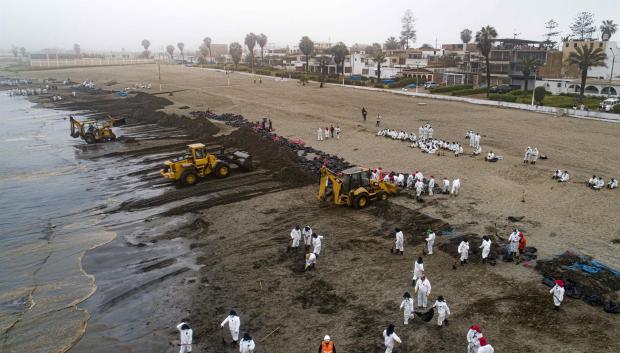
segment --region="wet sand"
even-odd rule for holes
[[[243,113],[251,119],[269,115],[279,134],[302,137],[313,146],[342,156],[355,163],[406,171],[417,164],[425,174],[460,176],[464,186],[459,198],[434,197],[420,204],[405,195],[364,211],[319,207],[314,197],[316,186],[298,187],[273,178],[275,167],[263,171],[267,177],[240,175],[221,185],[205,183],[190,191],[162,185],[156,174],[157,164],[180,147],[179,140],[140,152],[140,147],[113,147],[115,154],[144,167],[144,171],[123,182],[137,182],[136,192],[121,203],[117,217],[125,213],[147,222],[119,225],[122,237],[84,257],[85,270],[101,279],[99,290],[85,305],[93,315],[85,336],[73,351],[143,350],[176,351],[175,322],[187,316],[194,327],[199,349],[215,352],[235,351],[222,345],[218,324],[232,306],[237,310],[262,349],[271,352],[314,351],[324,333],[333,336],[340,351],[381,351],[381,331],[388,320],[397,324],[397,333],[407,342],[402,351],[457,351],[465,348],[464,335],[472,321],[480,324],[496,349],[503,351],[578,352],[589,350],[612,352],[620,350],[614,334],[619,328],[612,315],[571,299],[558,316],[550,310],[551,300],[537,273],[525,267],[503,262],[494,267],[471,266],[453,271],[451,256],[440,251],[424,260],[436,295],[445,295],[454,314],[449,326],[440,331],[432,325],[418,321],[404,328],[397,308],[403,291],[411,290],[409,273],[414,259],[421,254],[421,233],[430,222],[441,229],[447,222],[457,233],[506,235],[513,224],[507,216],[526,216],[520,225],[543,256],[569,249],[580,250],[614,265],[618,260],[616,253],[617,223],[596,224],[617,207],[617,193],[595,193],[576,183],[559,186],[548,179],[552,169],[569,168],[574,178],[589,167],[608,173],[618,167],[618,155],[609,144],[601,143],[601,150],[611,157],[605,162],[588,160],[581,164],[567,157],[601,153],[584,138],[581,150],[567,142],[586,131],[599,141],[612,141],[620,132],[613,124],[560,119],[535,114],[429,101],[426,106],[418,106],[415,99],[337,88],[297,87],[295,82],[269,82],[257,87],[246,77],[232,75],[233,87],[217,86],[223,74],[166,66],[164,73],[175,73],[178,87],[189,89],[166,97],[175,103],[164,111],[178,113],[207,108]],[[495,166],[467,157],[440,157],[424,155],[400,142],[374,137],[374,122],[358,123],[357,102],[363,102],[371,113],[381,106],[385,127],[416,129],[422,120],[432,120],[437,136],[461,140],[467,129],[480,130],[496,151],[507,159]],[[315,273],[300,272],[302,254],[286,253],[286,241],[292,224],[310,224],[327,238]],[[117,80],[123,84],[145,81],[152,65],[129,69],[113,68],[46,72],[44,76]],[[520,145],[525,135],[554,160],[527,167],[520,165]],[[318,143],[313,140],[317,124],[339,124],[344,130],[343,140]],[[407,238],[405,257],[388,254],[394,225],[404,227]],[[609,201],[602,214],[591,209],[602,200]],[[586,216],[567,218],[561,211],[562,204],[572,215],[584,211]],[[567,134],[551,134],[558,124]],[[100,107],[115,110],[118,104],[110,102]],[[526,203],[520,200],[526,188]],[[412,121],[411,115],[425,115]],[[237,181],[251,186],[237,187]]]

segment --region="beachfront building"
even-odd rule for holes
[[[620,78],[620,71],[618,67],[614,67],[620,59],[620,48],[617,42],[613,41],[583,41],[571,40],[562,44],[562,63],[563,61],[562,73],[563,77],[574,78],[580,77],[579,68],[575,65],[569,65],[568,60],[570,53],[574,52],[578,46],[585,45],[593,45],[595,49],[600,47],[607,56],[606,61],[606,66],[593,67],[588,70],[588,77],[606,80]],[[614,70],[612,79],[612,69]],[[617,60],[614,61],[614,55]]]
[[[554,95],[565,94],[579,94],[581,84],[580,79],[550,79],[536,80],[535,87],[539,87],[542,86],[547,91]],[[620,80],[613,80],[613,81],[597,79],[588,79],[584,91],[584,95],[595,96],[612,96],[616,97],[620,95]]]

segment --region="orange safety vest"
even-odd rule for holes
[[[329,342],[322,341],[322,353],[332,353],[333,351],[333,341],[329,341]]]

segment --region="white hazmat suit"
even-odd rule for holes
[[[392,353],[394,346],[394,341],[400,343],[402,342],[395,332],[390,335],[387,335],[387,333],[385,329],[383,332],[384,339],[384,343],[386,347],[385,353]]]
[[[429,233],[426,239],[425,239],[427,243],[427,252],[429,255],[432,254],[433,247],[436,235],[434,232],[430,232],[432,233]]]
[[[253,339],[247,340],[243,339],[240,344],[239,348],[239,352],[242,353],[251,353],[254,351],[255,347],[255,343]]]
[[[557,284],[549,291],[553,294],[554,306],[559,307],[563,301],[565,289]]]
[[[293,228],[291,231],[290,235],[292,240],[291,247],[295,248],[299,247],[301,239],[301,230],[299,229]]]
[[[181,323],[176,326],[180,333],[180,353],[187,353],[192,352],[192,350],[193,330],[191,328],[187,329],[182,329],[182,326],[187,324],[184,322]]]
[[[450,315],[450,310],[445,301],[441,301],[437,300],[433,306],[433,308],[437,307],[438,311],[438,320],[437,322],[438,326],[442,326],[445,319],[447,315]]]
[[[302,232],[303,236],[304,245],[309,246],[313,245],[312,244],[312,237],[313,231],[311,227],[307,226],[305,226]]]
[[[323,237],[322,235],[318,235],[315,239],[314,236],[312,241],[313,249],[313,253],[317,255],[317,256],[320,254],[322,245],[322,241]]]
[[[404,298],[401,303],[400,308],[404,310],[404,325],[408,325],[408,320],[415,317],[414,313],[413,315],[414,309],[414,302],[413,298]]]
[[[418,306],[425,308],[427,307],[427,299],[431,292],[431,286],[430,282],[427,278],[423,277],[425,278],[419,278],[416,282],[415,289],[416,294],[417,292],[418,299],[417,297]]]
[[[424,271],[424,264],[422,263],[418,263],[418,261],[416,261],[414,262],[413,275],[413,281],[417,281],[418,278],[422,278],[421,277]]]
[[[395,250],[397,251],[404,252],[404,236],[403,232],[399,230],[399,231],[396,232],[395,237]]]
[[[232,338],[234,342],[237,342],[239,338],[240,319],[239,316],[235,315],[230,315],[226,317],[226,319],[221,323],[221,327],[223,327],[227,324],[228,324],[229,330]]]
[[[490,253],[491,245],[491,241],[490,239],[488,240],[483,240],[481,245],[480,248],[482,248],[482,259],[486,259]]]
[[[459,245],[457,250],[460,255],[460,261],[462,262],[468,260],[469,244],[467,241],[461,241],[461,243]]]

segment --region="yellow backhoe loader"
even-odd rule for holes
[[[249,171],[253,168],[251,155],[246,152],[240,151],[236,151],[231,154],[220,153],[219,155],[208,153],[205,145],[201,143],[188,144],[188,153],[183,157],[173,160],[169,160],[164,163],[164,169],[160,170],[160,174],[166,179],[177,182],[182,185],[192,185],[196,184],[199,178],[203,178],[209,175],[213,175],[218,178],[224,178],[229,176],[232,163],[241,168]]]
[[[358,167],[352,167],[341,172],[342,176],[338,175],[324,166],[320,170],[320,182],[319,191],[317,196],[320,201],[327,201],[332,197],[334,205],[344,205],[360,209],[366,207],[370,200],[386,200],[389,195],[395,194],[398,190],[397,186],[393,184],[389,184],[382,181],[371,180],[369,169]]]
[[[106,118],[101,118],[95,119],[91,118],[79,120],[70,115],[70,127],[71,131],[69,135],[75,138],[81,137],[86,143],[91,144],[101,142],[113,141],[116,140],[116,135],[112,132],[112,127],[116,127],[125,125],[125,118],[113,118],[109,116]]]

